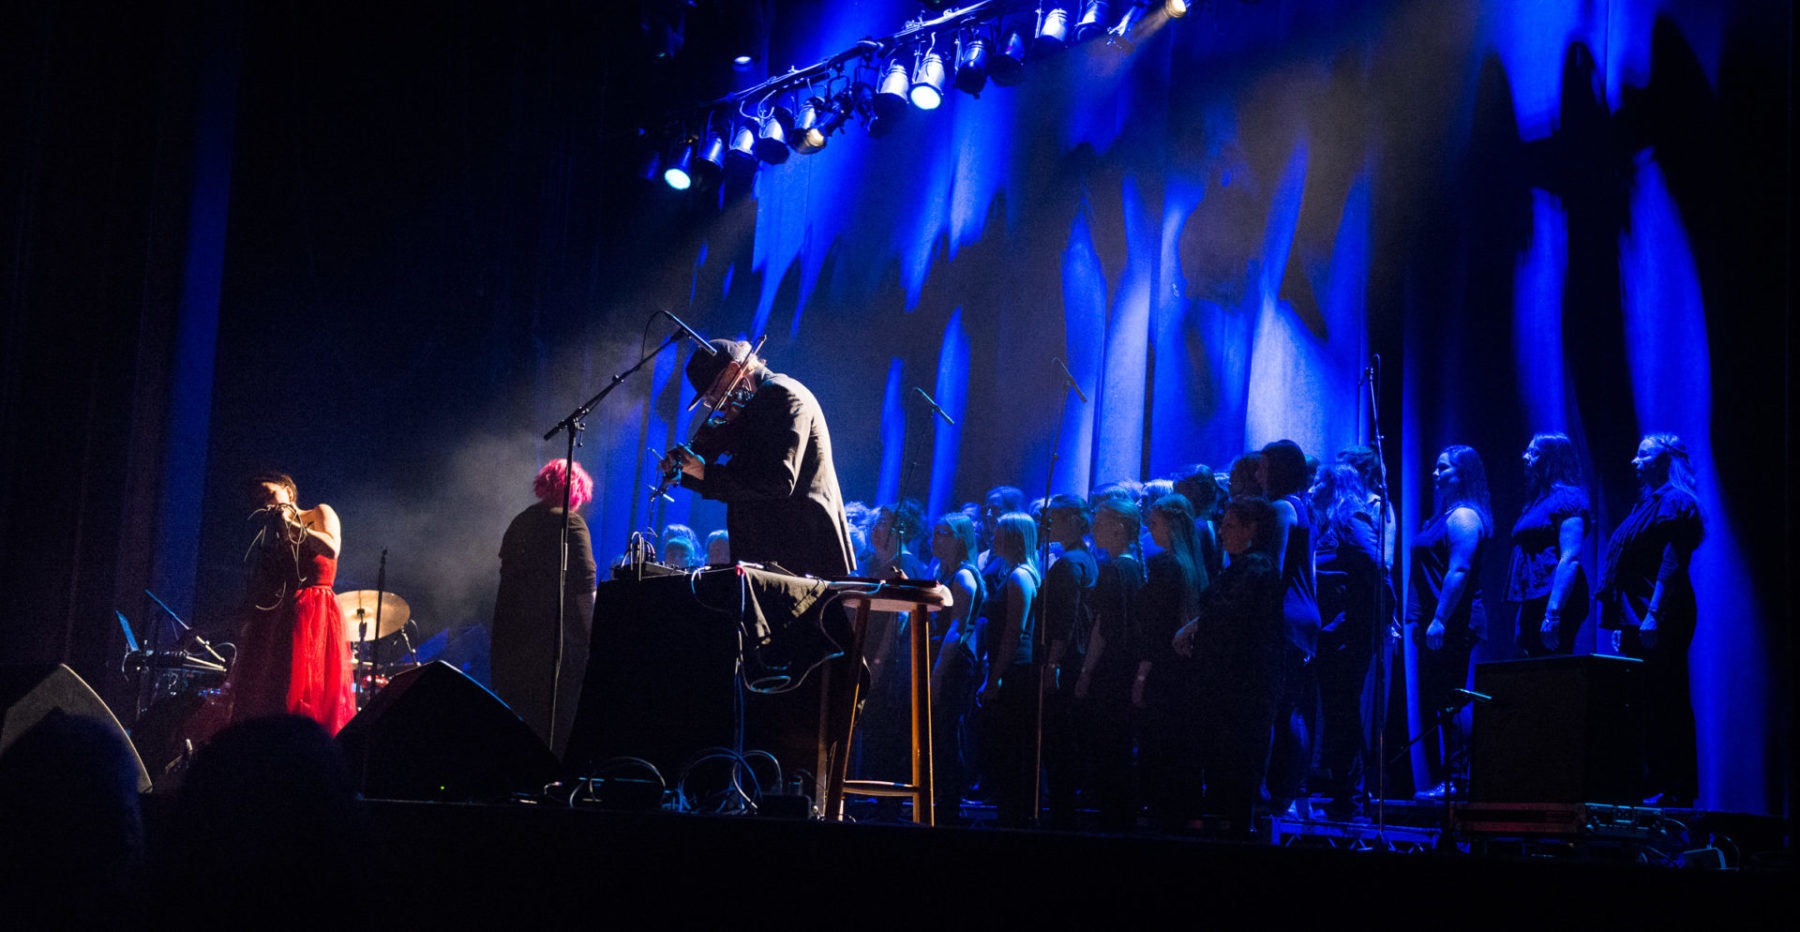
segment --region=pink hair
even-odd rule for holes
[[[565,476],[565,461],[560,459],[549,462],[539,471],[533,484],[533,491],[539,499],[560,505],[564,496]],[[592,499],[593,484],[589,475],[578,462],[573,464],[574,482],[569,498],[571,509],[577,511]]]

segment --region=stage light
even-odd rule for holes
[[[747,121],[739,124],[734,131],[730,148],[726,156],[726,167],[735,172],[749,172],[754,170],[758,162],[754,147],[758,137],[758,129],[753,122]]]
[[[1040,56],[1051,54],[1065,47],[1068,30],[1068,12],[1060,7],[1054,7],[1043,14],[1031,49],[1032,54]]]
[[[696,151],[689,169],[695,183],[704,186],[709,185],[717,181],[723,169],[727,148],[724,138],[719,133],[709,131],[696,145]]]
[[[735,71],[741,72],[745,72],[749,71],[754,62],[753,56],[746,54],[741,54],[734,57],[732,61],[732,66]]]
[[[1016,86],[1024,80],[1024,66],[1026,55],[1026,41],[1020,32],[1014,30],[1009,36],[998,54],[992,57],[989,67],[989,73],[995,84],[1002,86]]]
[[[1081,43],[1096,38],[1108,31],[1109,17],[1109,4],[1104,0],[1090,0],[1085,5],[1081,16],[1074,29],[1074,42]]]
[[[923,56],[914,71],[910,91],[910,99],[913,105],[922,110],[934,110],[942,103],[943,91],[946,82],[945,65],[942,55],[932,50]]]
[[[693,150],[684,138],[675,145],[669,156],[662,174],[663,181],[671,188],[677,191],[689,190],[693,182],[691,170]]]
[[[985,85],[988,73],[987,41],[980,37],[973,37],[963,45],[954,78],[954,85],[960,90],[971,95],[977,95]]]
[[[1164,0],[1163,6],[1166,14],[1172,18],[1182,18],[1189,12],[1190,4],[1187,0]]]
[[[803,154],[813,154],[824,148],[828,140],[826,125],[832,115],[827,101],[816,96],[801,101],[793,121],[793,130],[789,137],[789,143],[796,152]]]
[[[908,107],[908,97],[911,86],[911,80],[905,65],[897,59],[889,62],[873,99],[873,108],[878,118],[897,119],[904,115]]]
[[[784,163],[790,155],[788,140],[793,124],[792,113],[782,106],[776,104],[760,119],[756,139],[752,146],[753,153],[762,161],[772,165]]]

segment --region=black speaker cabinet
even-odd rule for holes
[[[130,747],[131,743],[124,729],[105,702],[82,678],[66,665],[58,664],[0,664],[0,709],[4,716],[0,723],[0,754],[19,737],[56,709],[70,715],[98,720],[113,731]],[[139,792],[148,792],[152,782],[134,746],[131,753],[137,767]]]
[[[1643,664],[1635,659],[1601,655],[1582,655],[1481,663],[1475,667],[1475,690],[1492,696],[1494,701],[1475,704],[1471,749],[1470,801],[1490,803],[1640,803],[1643,789]]]
[[[535,793],[560,776],[559,763],[539,738],[496,696],[449,664],[438,661],[399,674],[337,735],[365,797],[416,800],[475,800],[500,798],[515,792]]]

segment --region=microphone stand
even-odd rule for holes
[[[1377,838],[1385,844],[1385,797],[1387,760],[1386,741],[1388,706],[1390,699],[1390,646],[1388,642],[1389,621],[1383,617],[1384,591],[1391,586],[1392,571],[1387,561],[1387,532],[1389,503],[1379,403],[1380,356],[1372,356],[1366,379],[1368,408],[1370,419],[1370,445],[1376,457],[1376,488],[1372,489],[1375,505],[1377,585],[1372,587],[1371,638],[1376,664],[1375,676],[1377,693],[1375,731],[1376,756],[1375,793]]]
[[[547,431],[542,438],[548,441],[559,432],[565,432],[567,441],[564,462],[564,517],[560,537],[556,634],[552,655],[550,717],[547,729],[547,743],[554,754],[556,735],[566,607],[566,587],[569,557],[569,541],[572,525],[573,456],[575,447],[579,445],[579,435],[585,428],[585,418],[596,406],[625,380],[662,352],[685,338],[685,328],[679,328],[661,344],[624,372],[613,375],[607,385]]]
[[[359,785],[364,798],[368,798],[369,780],[373,750],[378,730],[371,721],[362,737],[361,774]],[[358,620],[364,655],[369,656],[369,686],[373,686],[375,681],[374,674],[376,667],[370,645],[368,625],[365,616],[367,611],[358,606]],[[387,550],[384,546],[381,552],[378,568],[376,593],[375,628],[379,630],[385,581]],[[361,692],[357,666],[353,657],[352,672],[353,698]],[[359,705],[358,714],[362,711]]]
[[[1054,476],[1060,457],[1060,440],[1065,422],[1068,392],[1073,391],[1086,403],[1086,399],[1064,367],[1063,371],[1069,383],[1058,412],[1057,428],[1049,451],[1042,511],[1037,518],[1039,526],[1038,550],[1039,566],[1038,593],[1032,604],[1034,664],[1038,671],[1032,704],[1034,712],[1034,751],[1031,775],[1032,791],[1032,805],[1029,823],[1035,826],[1038,822],[1042,803],[1043,718],[1045,690],[1050,668],[1043,660],[1047,660],[1048,642],[1044,640],[1045,604],[1049,558],[1049,504],[1053,491]]]

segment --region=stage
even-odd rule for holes
[[[535,923],[683,927],[955,926],[1044,921],[1061,928],[1084,922],[1184,922],[1282,926],[1342,922],[1480,927],[1519,922],[1593,923],[1606,927],[1668,927],[1682,920],[1728,915],[1749,926],[1791,908],[1793,872],[1787,852],[1763,852],[1737,871],[1680,870],[1644,865],[1617,848],[1608,856],[1507,851],[1494,843],[1485,854],[1384,850],[1327,840],[1324,823],[1274,846],[1173,838],[967,828],[925,828],[904,824],[841,824],[747,816],[615,812],[524,803],[498,805],[365,801],[363,854],[343,876],[344,906],[359,902],[365,915],[417,927],[437,919],[493,918],[518,928]],[[1778,821],[1750,819],[1737,824],[1779,832]],[[1394,825],[1393,839],[1420,838],[1420,830]],[[1417,822],[1410,803],[1389,807]],[[155,839],[157,805],[145,812]]]

